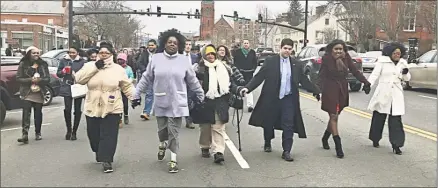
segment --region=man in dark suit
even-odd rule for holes
[[[156,53],[157,45],[157,44],[156,40],[152,39],[148,41],[148,45],[147,49],[142,51],[139,58],[137,62],[137,83],[140,81],[143,74],[146,70],[147,67],[149,63],[152,58],[151,56]],[[153,102],[153,93],[148,92],[145,96],[145,105],[143,111],[143,112],[140,116],[141,118],[145,120],[149,120],[151,114]]]
[[[290,154],[293,143],[293,134],[298,132],[299,138],[306,138],[306,134],[301,112],[300,107],[299,92],[298,88],[300,84],[307,88],[312,88],[315,97],[319,98],[319,88],[312,84],[303,73],[303,65],[298,61],[290,57],[292,51],[293,43],[291,39],[286,38],[281,41],[281,47],[280,54],[268,57],[259,71],[254,77],[240,92],[242,95],[254,91],[264,80],[264,84],[259,98],[249,121],[249,124],[258,127],[262,127],[264,131],[264,152],[272,152],[271,141],[274,137],[274,130],[283,130],[282,135],[282,145],[283,151],[282,158],[287,161],[294,161]]]
[[[234,64],[235,66],[240,72],[243,76],[245,81],[248,83],[253,77],[253,75],[258,65],[257,62],[257,58],[256,54],[254,50],[250,48],[249,40],[245,39],[244,41],[243,39],[243,46],[244,47],[235,49],[232,53],[232,55],[234,59]],[[248,109],[248,113],[253,111],[253,96],[251,93],[246,96],[246,101]]]
[[[200,59],[200,58],[197,54],[191,53],[192,47],[192,41],[188,39],[187,39],[185,43],[184,55],[187,56],[187,57],[192,65],[198,63]],[[186,122],[186,128],[193,129],[195,128],[193,124],[192,125],[192,120],[190,116],[189,116],[185,118]],[[188,94],[191,95],[190,90]]]

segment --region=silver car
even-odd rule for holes
[[[413,87],[416,88],[437,89],[437,67],[438,61],[437,50],[432,50],[427,52],[411,63],[408,64],[409,71],[411,75],[410,81],[403,84],[404,89],[409,89]]]
[[[365,72],[368,71],[372,71],[374,69],[375,65],[376,62],[378,57],[382,56],[382,52],[380,51],[371,51],[361,54],[363,64],[362,62],[363,71]]]

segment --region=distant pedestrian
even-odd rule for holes
[[[75,78],[76,82],[80,84],[87,85],[88,89],[84,107],[87,124],[87,133],[89,138],[92,151],[96,153],[96,162],[102,162],[104,173],[113,172],[112,162],[113,162],[118,140],[119,126],[119,122],[123,113],[123,105],[121,91],[131,100],[135,89],[133,85],[126,75],[126,70],[114,62],[114,58],[115,54],[114,49],[110,43],[101,43],[99,48],[98,59],[96,62],[92,62],[86,63],[82,69],[76,73]]]
[[[35,140],[42,140],[41,129],[43,118],[42,108],[44,103],[44,95],[46,92],[46,87],[50,81],[50,73],[48,69],[48,65],[45,61],[40,58],[40,49],[33,46],[31,46],[26,49],[26,53],[24,57],[20,60],[19,66],[17,72],[16,79],[19,84],[20,97],[23,101],[22,114],[22,136],[16,141],[27,144],[28,142],[28,133],[30,128],[31,112],[32,107],[34,111],[35,137]]]
[[[155,99],[153,109],[155,115],[157,119],[158,129],[158,136],[160,143],[158,149],[158,160],[164,160],[166,149],[170,150],[170,154],[169,172],[174,173],[178,172],[177,155],[179,151],[179,143],[180,131],[182,124],[182,118],[189,116],[189,112],[187,94],[187,87],[195,93],[198,104],[204,100],[204,92],[188,59],[182,54],[185,46],[185,37],[175,30],[169,30],[162,33],[159,43],[160,48],[164,48],[161,53],[153,55],[151,61],[138,84],[136,90],[135,99],[132,103],[134,107],[140,104],[141,98],[141,93],[148,91],[153,90]]]
[[[157,42],[153,39],[152,39],[148,41],[148,47],[142,52],[141,53],[139,60],[137,61],[138,73],[137,82],[139,82],[142,76],[151,60],[153,55],[157,52]],[[152,106],[154,101],[153,91],[152,90],[150,91],[145,93],[145,102],[143,112],[140,116],[141,118],[145,120],[149,120],[151,115]]]
[[[388,116],[389,139],[394,153],[399,155],[403,154],[400,148],[404,146],[405,138],[405,134],[402,121],[401,116],[405,114],[404,93],[401,83],[410,80],[411,76],[409,72],[407,61],[401,58],[406,54],[406,48],[401,43],[391,43],[382,49],[382,56],[378,58],[373,71],[368,79],[372,87],[378,79],[378,84],[371,99],[368,107],[373,113],[369,135],[369,139],[373,142],[373,147],[379,147],[379,142],[382,137],[383,128],[387,117]]]
[[[86,62],[78,53],[80,50],[75,47],[70,47],[68,53],[60,61],[57,72],[57,76],[62,79],[61,80],[60,96],[64,97],[64,117],[67,129],[67,132],[65,136],[65,140],[77,140],[77,130],[79,126],[82,114],[82,101],[84,97],[73,99],[72,96],[71,86],[75,84],[74,75],[77,72],[83,67]],[[72,126],[72,110],[74,104],[74,112],[73,129]]]
[[[329,116],[328,124],[322,138],[322,144],[324,149],[330,149],[328,142],[329,137],[333,134],[333,139],[335,143],[336,154],[338,158],[343,158],[344,154],[338,130],[338,118],[343,109],[349,105],[349,94],[347,77],[350,72],[361,82],[364,83],[363,89],[364,88],[366,94],[368,94],[370,89],[370,84],[361,72],[356,67],[348,52],[347,46],[344,41],[336,39],[326,46],[325,54],[322,58],[322,63],[320,68],[318,86],[322,89],[321,109],[327,112]],[[319,95],[315,97],[319,97]]]
[[[130,66],[127,65],[127,54],[123,53],[120,53],[117,58],[118,64],[122,66],[125,70],[129,80],[132,82],[134,81],[134,75],[133,71]],[[124,116],[123,121],[124,124],[129,124],[129,117],[128,113],[129,109],[129,102],[127,96],[121,92],[122,96],[123,104],[123,112]],[[122,120],[120,120],[119,128],[120,127],[122,127]]]
[[[190,62],[190,64],[194,65],[195,64],[199,62],[200,58],[197,54],[194,54],[191,52],[192,48],[192,42],[190,40],[186,40],[185,43],[185,47],[183,55],[187,57]],[[189,116],[185,118],[186,124],[186,128],[193,129],[196,127],[193,124],[192,120],[190,116]],[[188,91],[189,94],[192,94],[190,93],[192,92]]]

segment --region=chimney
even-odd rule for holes
[[[324,14],[326,7],[325,5],[322,5],[315,8],[315,15],[319,16],[323,14]]]

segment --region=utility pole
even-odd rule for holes
[[[305,16],[304,20],[305,18],[304,25],[305,25],[304,28],[305,32],[304,30],[304,36],[303,47],[306,47],[307,45],[307,39],[308,23],[308,0],[306,0],[305,3]]]
[[[265,49],[267,47],[267,43],[268,33],[267,34],[268,24],[267,23],[263,24],[265,25],[265,34],[264,45]],[[265,18],[267,21],[268,17],[268,10],[269,9],[265,8]]]
[[[69,5],[68,23],[69,24],[68,31],[69,35],[68,36],[68,48],[73,45],[73,16],[74,16],[73,13],[73,0],[69,0],[69,4],[68,7]]]

